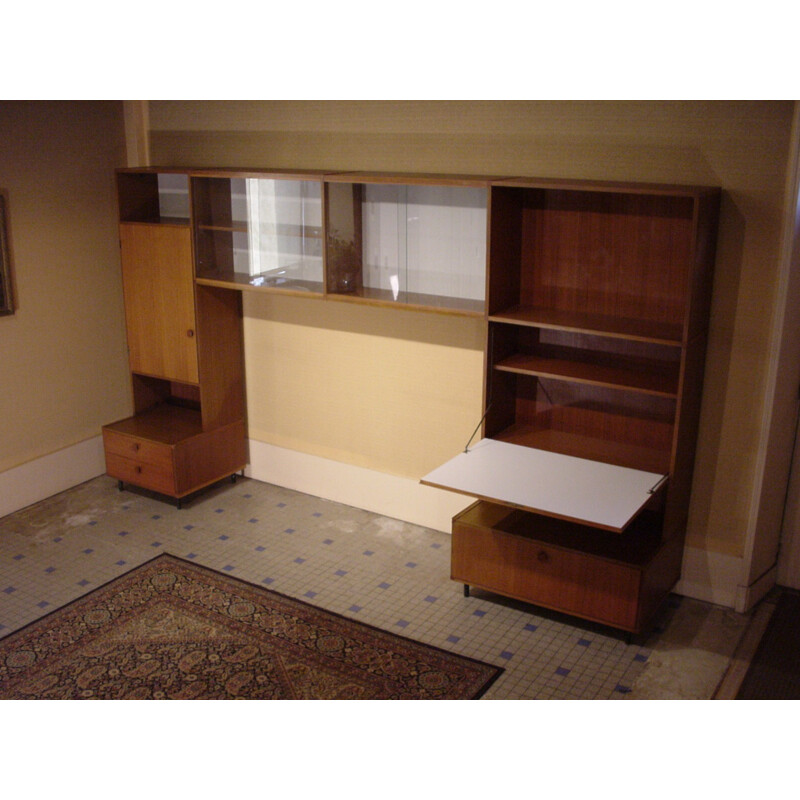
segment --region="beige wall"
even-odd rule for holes
[[[151,163],[180,166],[232,166],[454,172],[709,184],[724,189],[706,383],[688,544],[700,549],[742,557],[753,503],[755,458],[761,439],[772,318],[777,283],[784,186],[793,110],[792,102],[194,102],[160,101],[150,102]],[[439,321],[427,315],[283,298],[245,298],[249,421],[252,434],[260,440],[414,478],[463,447],[480,414],[480,375],[482,367],[479,323],[469,320]]]
[[[0,472],[98,435],[102,424],[130,413],[114,188],[114,168],[124,164],[124,134],[121,102],[5,102],[0,102],[0,186],[8,191],[17,305],[16,315],[0,318]]]

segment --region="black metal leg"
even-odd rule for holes
[[[469,597],[470,595],[470,588],[469,584],[464,584],[463,589],[464,597]]]
[[[118,480],[118,489],[120,492],[124,490],[124,483],[122,480]]]

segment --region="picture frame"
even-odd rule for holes
[[[0,316],[14,314],[14,307],[13,290],[11,276],[11,268],[8,225],[8,200],[6,191],[0,190]]]

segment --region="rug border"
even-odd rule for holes
[[[298,604],[317,612],[322,612],[349,623],[355,623],[365,628],[387,636],[436,651],[442,654],[463,660],[470,663],[495,670],[495,674],[489,678],[478,692],[472,698],[461,698],[474,700],[481,699],[489,689],[505,671],[505,668],[473,657],[455,653],[442,647],[426,643],[347,616],[339,612],[335,612],[260,584],[248,581],[238,576],[225,573],[201,563],[195,562],[167,551],[162,552],[132,567],[128,570],[91,589],[86,593],[77,597],[16,629],[0,637],[0,645],[30,628],[44,623],[50,617],[84,601],[93,594],[128,576],[133,572],[161,560],[173,560],[191,567],[200,568],[247,587],[261,590],[275,595],[287,601]]]

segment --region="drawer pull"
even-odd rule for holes
[[[187,331],[187,335],[189,338],[193,338],[194,336],[194,330],[190,329],[188,330]]]
[[[142,472],[142,467],[137,465],[135,468],[135,471],[137,474],[141,474]]]
[[[545,563],[549,561],[549,557],[548,553],[542,550],[537,554],[537,559],[541,562]]]
[[[140,445],[139,443],[135,443],[134,442],[133,447],[134,452],[138,452],[140,449]]]

